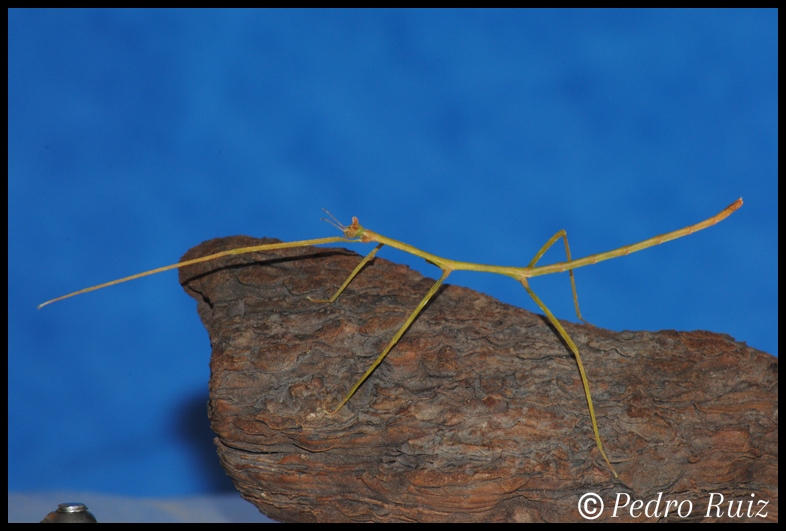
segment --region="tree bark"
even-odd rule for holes
[[[181,269],[180,278],[186,292],[194,298],[212,345],[209,414],[221,463],[243,496],[271,518],[287,521],[582,521],[578,502],[583,495],[594,491],[606,504],[596,521],[777,521],[778,447],[778,359],[725,336],[707,332],[615,332],[587,325],[562,322],[579,348],[587,371],[604,447],[621,478],[616,481],[595,446],[589,414],[575,358],[545,318],[468,289],[445,284],[373,374],[339,412],[331,414],[354,383],[373,362],[434,282],[405,267],[376,257],[333,304],[313,303],[306,297],[329,298],[361,260],[357,254],[341,249],[306,247],[225,258]],[[279,241],[235,237],[208,241],[186,253],[184,260],[233,248]],[[613,514],[615,501],[625,502],[629,504]],[[649,506],[630,511],[636,499]]]

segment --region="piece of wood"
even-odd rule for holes
[[[587,370],[604,445],[621,478],[615,481],[595,446],[587,405],[574,357],[545,318],[465,288],[445,285],[374,373],[335,416],[329,413],[372,363],[433,282],[406,267],[375,257],[334,304],[313,303],[306,298],[329,298],[360,260],[356,252],[311,247],[230,257],[181,269],[180,278],[185,290],[198,301],[198,312],[210,335],[212,347],[209,414],[221,463],[243,496],[272,518],[290,521],[580,521],[579,498],[590,491],[599,494],[606,505],[598,521],[714,520],[729,521],[777,521],[778,450],[777,417],[778,359],[724,336],[707,332],[618,332],[564,321],[565,328],[578,345]],[[235,237],[208,241],[186,253],[184,260],[228,249],[278,241]],[[630,516],[630,505],[611,516],[617,495],[647,503],[661,494],[661,502],[656,516]],[[765,499],[767,517],[736,518],[728,515],[731,500],[756,513]],[[664,516],[666,501],[692,502],[689,517],[679,517],[674,507]],[[511,288],[529,300],[521,286],[511,279]],[[721,507],[705,517],[710,502]]]

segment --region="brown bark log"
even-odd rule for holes
[[[777,521],[778,447],[778,359],[724,336],[707,332],[618,332],[567,322],[563,325],[579,347],[588,374],[604,447],[621,478],[615,481],[594,444],[589,415],[575,359],[545,318],[462,287],[445,285],[380,366],[337,414],[329,414],[375,359],[434,282],[405,267],[376,257],[333,304],[312,303],[306,297],[329,298],[361,259],[347,250],[308,247],[226,258],[181,269],[181,284],[198,302],[198,312],[209,333],[212,349],[209,413],[220,460],[241,494],[273,519],[291,521],[580,521],[579,498],[590,491],[598,494],[606,505],[598,521],[710,520],[733,521]],[[278,241],[236,237],[208,241],[186,253],[184,260],[232,248]],[[649,502],[662,494],[657,516],[630,516],[630,505],[612,516],[616,496]],[[767,517],[729,517],[729,500],[735,510],[767,513]],[[663,515],[668,500],[680,501],[687,518],[679,517],[674,506]],[[710,502],[721,507],[706,516]]]

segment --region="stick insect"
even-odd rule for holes
[[[629,254],[694,233],[720,222],[742,206],[743,202],[740,198],[717,214],[701,222],[630,245],[572,260],[566,230],[559,231],[546,242],[526,267],[487,265],[453,260],[437,256],[400,241],[379,234],[360,225],[357,217],[353,217],[350,226],[344,226],[326,210],[331,219],[323,219],[344,233],[340,236],[237,248],[158,268],[79,290],[45,302],[39,305],[39,309],[54,302],[142,277],[227,256],[272,250],[333,243],[378,243],[375,247],[366,255],[338,289],[329,299],[308,299],[318,303],[333,303],[369,261],[386,245],[422,258],[439,268],[442,272],[441,277],[437,280],[398,330],[380,355],[352,387],[332,413],[337,413],[349,400],[395,346],[440,287],[453,271],[465,270],[498,274],[510,277],[520,282],[526,291],[545,314],[553,326],[575,356],[587,402],[596,445],[613,474],[618,477],[603,448],[590,391],[589,384],[577,346],[554,315],[529,286],[528,278],[567,271],[570,277],[573,298],[577,317],[586,323],[580,312],[573,271],[577,268]],[[544,266],[536,265],[547,250],[561,238],[564,242],[567,260]]]

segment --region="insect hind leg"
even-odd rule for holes
[[[568,263],[572,260],[566,232],[564,229],[559,231],[545,243],[534,257],[527,267],[533,268],[540,259],[556,241],[562,238],[564,242]],[[571,283],[574,305],[578,319],[586,324],[592,325],[582,317],[579,306],[573,269],[568,269]]]

